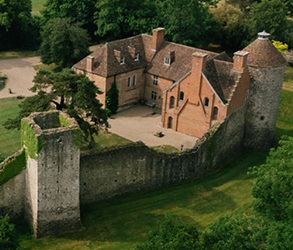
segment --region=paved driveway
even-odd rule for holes
[[[198,139],[198,138],[174,131],[173,130],[164,128],[160,126],[161,115],[157,114],[153,115],[153,109],[146,106],[142,106],[138,105],[133,107],[126,110],[120,112],[113,116],[113,119],[108,119],[111,126],[109,131],[120,135],[124,137],[133,141],[143,141],[146,145],[150,146],[165,145],[171,145],[180,149],[181,145],[183,145],[185,149],[193,147]],[[160,138],[153,135],[160,130],[164,135],[164,136]]]
[[[32,80],[36,73],[34,69],[33,70],[33,65],[41,61],[39,57],[32,57],[30,58],[14,59],[10,59],[0,60],[0,72],[2,72],[8,76],[8,80],[4,89],[0,91],[0,98],[4,98],[9,97],[21,95],[26,96],[30,96],[35,94],[28,90],[33,86]],[[11,88],[12,94],[8,93]]]

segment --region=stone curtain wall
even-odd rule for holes
[[[83,152],[80,161],[80,198],[82,204],[94,202],[107,199],[115,196],[138,191],[156,188],[167,184],[180,182],[184,180],[201,177],[224,166],[241,152],[245,126],[245,105],[231,115],[217,128],[206,133],[204,137],[200,139],[198,143],[194,149],[180,153],[172,154],[163,154],[149,148],[142,143],[136,143],[120,147],[116,147],[94,152]]]

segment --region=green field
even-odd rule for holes
[[[62,249],[78,250],[89,249],[126,250],[132,249],[136,244],[146,240],[146,236],[148,231],[156,226],[158,221],[164,219],[165,213],[178,218],[182,221],[196,226],[201,229],[217,218],[221,215],[229,213],[240,206],[252,201],[251,191],[254,180],[247,176],[248,167],[260,164],[264,162],[266,153],[250,153],[240,158],[232,164],[223,170],[210,176],[184,184],[171,186],[155,191],[126,196],[113,199],[103,202],[81,207],[82,220],[84,228],[79,231],[68,233],[54,237],[47,237],[39,239],[32,239],[29,233],[24,233],[29,230],[23,226],[19,229],[22,233],[21,238],[21,246],[27,249],[41,250]]]
[[[46,0],[32,0],[32,14],[33,14],[37,15],[41,13],[39,11],[42,9],[44,4],[45,4]]]

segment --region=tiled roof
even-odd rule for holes
[[[235,77],[232,71],[233,65],[232,60],[227,56],[228,55],[224,52],[214,57],[207,61],[206,69],[202,71],[204,75],[207,79],[219,97],[223,103],[226,103],[230,96],[231,90],[233,86],[235,83]]]
[[[107,77],[137,69],[145,68],[147,64],[143,40],[141,35],[136,36],[107,43],[100,48],[95,51],[90,55],[94,57],[94,68],[92,73],[106,77]],[[87,58],[81,59],[81,61],[74,65],[74,68],[86,70],[86,63]],[[121,65],[119,60],[116,59],[114,53],[115,50],[120,51],[122,57],[125,57],[125,63]],[[129,51],[129,47],[134,48],[137,53],[139,53],[139,60],[135,61],[132,57]]]
[[[181,77],[191,70],[192,62],[192,54],[196,52],[202,52],[208,54],[208,59],[212,57],[217,55],[217,53],[206,51],[199,49],[170,42],[164,41],[150,63],[147,68],[147,72],[151,74],[161,76],[161,77],[175,81],[179,80]],[[169,65],[164,65],[164,58],[168,56],[173,50],[175,54],[174,61]]]
[[[271,42],[270,40],[265,40],[257,39],[249,45],[245,48],[244,47],[243,51],[249,52],[248,59],[248,65],[258,67],[281,67],[286,65],[286,60],[282,55],[274,46]]]

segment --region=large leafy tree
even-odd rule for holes
[[[282,41],[286,41],[287,26],[288,24],[286,15],[287,13],[287,8],[281,0],[263,0],[254,6],[251,12],[251,18],[247,23],[251,38],[255,38],[258,32],[265,30],[271,34],[271,39]]]
[[[66,18],[70,19],[72,23],[79,23],[82,28],[86,29],[91,36],[93,36],[95,30],[95,26],[93,20],[95,1],[93,0],[47,0],[44,7],[41,11],[43,22],[46,23],[50,20],[56,18]]]
[[[143,0],[139,1],[133,0],[124,1],[116,0],[101,0],[96,3],[95,22],[97,29],[96,34],[109,40],[112,40],[126,37],[151,31],[153,27],[158,27],[157,8],[156,1],[150,0]]]
[[[217,42],[219,42],[224,49],[235,50],[239,49],[243,41],[246,37],[245,26],[245,21],[247,21],[243,12],[239,9],[229,4],[221,3],[217,7],[212,9],[213,18],[218,25],[218,29],[216,33],[218,36]]]
[[[18,117],[14,120],[18,125],[19,128],[21,118],[28,115],[32,112],[37,111],[45,111],[49,109],[52,104],[57,110],[62,110],[75,119],[84,133],[85,139],[89,138],[92,142],[93,138],[93,134],[97,133],[100,125],[107,125],[107,118],[106,111],[102,109],[102,105],[96,97],[96,95],[101,93],[97,87],[84,74],[78,74],[70,69],[66,68],[59,72],[53,72],[45,70],[40,70],[34,78],[35,85],[31,89],[32,91],[37,93],[37,95],[27,98],[20,106],[20,112]],[[8,129],[12,129],[16,127],[8,126],[13,122],[9,121],[3,126]]]
[[[72,65],[80,60],[89,54],[88,46],[89,44],[89,38],[86,31],[76,24],[72,24],[69,19],[55,18],[57,19],[51,19],[44,27],[41,33],[42,39],[42,43],[40,49],[41,58],[43,63],[48,64],[55,63],[59,68],[72,67]]]
[[[207,45],[211,42],[213,37],[212,33],[213,29],[213,23],[212,16],[209,10],[209,1],[203,2],[196,0],[184,0],[180,1],[176,0],[164,0],[160,5],[160,10],[161,24],[165,27],[166,31],[166,37],[174,42],[183,44],[188,45],[201,47]]]
[[[39,39],[39,25],[38,18],[31,15],[31,11],[32,7],[31,0],[0,0],[0,34],[1,40],[0,45],[0,49],[23,48],[34,48],[38,45]]]

